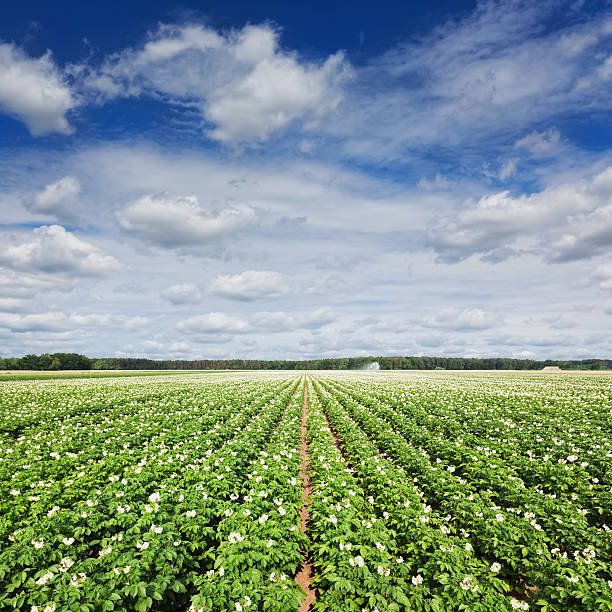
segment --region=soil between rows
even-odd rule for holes
[[[300,529],[301,533],[305,533],[310,520],[310,516],[308,508],[312,491],[312,486],[310,482],[310,466],[308,454],[307,432],[308,400],[307,382],[305,379],[304,386],[304,395],[302,411],[300,448],[299,452],[300,456],[300,477],[302,484],[302,494],[303,504],[300,510],[300,518],[301,522]],[[313,574],[313,567],[307,557],[306,557],[302,566],[295,577],[296,583],[306,592],[306,598],[299,607],[299,612],[308,612],[316,599],[316,594],[311,585]]]

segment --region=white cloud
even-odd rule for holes
[[[297,323],[298,327],[308,329],[317,329],[333,322],[338,318],[336,314],[330,307],[322,307],[310,313],[297,314]]]
[[[557,152],[560,146],[560,132],[556,129],[550,128],[544,132],[533,131],[516,142],[514,146],[517,148],[522,148],[527,150],[533,155],[537,157],[545,156]]]
[[[65,314],[60,312],[50,312],[48,313],[38,314],[0,313],[0,327],[7,328],[14,332],[49,331],[58,331],[65,330],[67,322],[67,318]]]
[[[288,313],[284,311],[271,312],[265,311],[257,313],[251,318],[251,327],[254,332],[260,332],[273,333],[308,329],[311,330],[318,329],[336,320],[336,314],[328,307],[323,307],[311,312],[296,312]]]
[[[276,333],[307,329],[317,329],[333,322],[336,318],[335,313],[327,307],[323,307],[311,312],[299,312],[289,313],[282,311],[273,312],[263,311],[248,317],[235,316],[220,312],[213,312],[189,318],[177,324],[177,329],[182,332],[194,335],[203,334],[239,334]],[[224,342],[227,336],[223,336]]]
[[[0,311],[5,312],[21,312],[26,309],[27,305],[26,300],[17,298],[9,297],[0,297]]]
[[[272,312],[264,311],[255,314],[250,322],[252,330],[257,331],[278,332],[291,330],[297,328],[297,322],[295,317],[284,311]]]
[[[81,188],[79,181],[75,177],[67,176],[55,182],[47,185],[42,191],[36,193],[28,208],[33,212],[48,214],[58,214],[60,215],[74,212],[69,209],[74,206],[76,197],[80,194]]]
[[[29,299],[41,293],[54,291],[65,292],[71,291],[74,287],[74,282],[64,278],[61,283],[57,283],[57,278],[52,275],[27,273],[22,271],[17,272],[13,270],[4,269],[0,268],[0,295],[9,298],[22,298]]]
[[[598,70],[598,74],[604,79],[610,79],[612,76],[612,54],[602,63]]]
[[[531,250],[538,249],[547,259],[558,261],[585,258],[603,251],[612,239],[612,206],[608,204],[612,195],[612,166],[588,179],[562,185],[549,187],[538,193],[513,197],[508,190],[484,196],[475,204],[469,203],[455,215],[437,218],[428,228],[428,243],[436,252],[440,260],[449,262],[462,260],[476,253],[491,261],[504,259],[515,252],[517,243],[521,242]]]
[[[492,314],[477,308],[470,308],[461,310],[451,307],[443,309],[431,317],[425,319],[422,323],[424,327],[450,329],[458,332],[488,329],[494,327],[498,327],[503,323],[503,319]]]
[[[607,252],[612,244],[612,204],[586,213],[577,214],[572,217],[565,233],[551,245],[552,249],[550,259],[554,261],[568,261],[587,258]]]
[[[0,327],[9,329],[14,332],[21,333],[27,333],[39,331],[56,332],[66,332],[76,328],[96,330],[101,327],[131,329],[135,327],[142,327],[150,321],[140,316],[132,317],[126,315],[104,314],[88,314],[84,315],[76,313],[67,314],[59,311],[51,311],[43,313],[33,313],[29,314],[0,312]]]
[[[612,290],[612,263],[607,263],[605,264],[598,265],[592,275],[593,280],[599,282],[599,288],[607,290]]]
[[[527,329],[526,319],[538,312],[571,313],[580,321],[571,338],[579,342],[581,330],[604,330],[610,319],[599,306],[580,318],[573,309],[603,302],[597,284],[587,282],[593,269],[610,257],[551,266],[545,262],[554,256],[553,245],[567,233],[582,235],[591,212],[604,208],[609,199],[605,176],[595,181],[596,171],[584,169],[584,159],[572,159],[570,171],[551,181],[550,159],[539,162],[541,187],[536,194],[511,192],[498,199],[508,210],[500,212],[489,187],[478,185],[480,163],[476,163],[470,178],[445,173],[455,181],[446,191],[411,189],[415,175],[387,179],[333,164],[294,156],[272,159],[253,153],[233,157],[222,150],[177,152],[174,146],[139,143],[86,146],[64,156],[41,153],[8,161],[5,179],[10,188],[22,179],[26,185],[45,185],[67,175],[83,181],[82,217],[93,232],[74,234],[126,264],[108,279],[82,282],[74,275],[57,276],[21,271],[25,283],[6,287],[26,297],[44,287],[44,309],[71,312],[77,303],[81,312],[140,312],[154,319],[150,334],[128,333],[126,322],[113,325],[85,313],[66,324],[72,336],[62,336],[64,345],[76,349],[79,341],[89,356],[108,355],[130,344],[132,352],[141,349],[145,340],[164,345],[159,355],[210,356],[230,357],[246,355],[244,339],[256,341],[255,357],[284,357],[359,354],[458,354],[472,352],[507,355],[525,348],[526,342],[511,346],[486,342],[486,320],[460,313],[472,309],[505,314],[503,333],[516,339],[545,338],[548,331]],[[147,248],[129,232],[119,233],[113,207],[133,202],[145,194],[163,192],[196,195],[203,209],[215,216],[227,202],[248,202],[257,212],[256,222],[240,235],[223,234],[223,259],[193,258],[189,249],[171,251]],[[208,293],[204,308],[176,308],[160,299],[161,292],[178,284],[195,284],[203,294],[217,276],[231,276],[246,269],[275,270],[285,275],[293,289],[307,289],[298,297],[294,292],[275,303],[264,303],[269,312],[260,313],[260,302],[235,302],[225,315],[234,321],[204,320],[203,331],[177,331],[176,324],[191,315],[224,310],[229,303]],[[523,253],[522,257],[490,267],[474,257],[451,268],[434,264],[432,252],[423,250],[423,233],[428,220],[437,215],[491,240],[468,244],[468,252],[489,256],[488,244]],[[2,333],[3,354],[47,351],[64,331]],[[14,227],[33,218],[25,212],[17,219],[11,201],[19,208],[24,198],[0,195],[0,206]],[[457,315],[426,329],[418,324],[447,306],[454,306]],[[557,351],[560,357],[575,349],[553,344],[532,350],[541,357]],[[324,302],[319,296],[333,293],[334,310],[306,316]],[[435,180],[437,170],[449,173],[449,166],[432,164],[416,175]],[[6,304],[14,312],[39,312],[40,299],[25,305]],[[491,156],[494,172],[519,149]],[[350,334],[341,332],[350,322],[376,318],[381,324],[356,324]],[[460,216],[486,198],[493,198],[477,215]],[[297,211],[308,218],[302,223],[277,223],[276,219],[295,217]],[[595,342],[587,345],[592,354],[610,354]],[[0,274],[0,295],[11,298],[2,282],[4,271]],[[51,280],[50,285],[29,282],[38,277]],[[170,350],[176,339],[187,345]],[[29,229],[17,241],[30,241]],[[15,189],[15,193],[32,193],[30,189]],[[511,135],[506,142],[512,147],[516,137]],[[240,331],[230,331],[238,319]],[[527,163],[521,153],[521,172]],[[607,163],[604,155],[596,167]],[[74,291],[59,295],[68,286]]]
[[[177,324],[177,330],[187,333],[204,334],[229,333],[243,333],[249,330],[249,325],[247,321],[241,318],[230,316],[221,312],[212,312],[206,314],[195,316]]]
[[[298,63],[295,58],[278,51],[276,37],[272,32],[262,32],[261,28],[245,28],[236,49],[236,57],[248,66],[248,72],[214,92],[204,115],[219,127],[209,132],[212,137],[225,142],[264,141],[287,128],[292,121],[307,116],[317,118],[335,110],[341,99],[338,86],[344,79],[343,57],[340,52],[327,59],[322,66],[305,66]],[[258,38],[269,38],[263,45],[258,44]]]
[[[306,294],[313,295],[329,295],[333,294],[342,295],[346,293],[349,289],[349,284],[345,279],[334,275],[326,274],[316,278],[306,290]]]
[[[33,271],[38,271],[46,273],[63,273],[80,276],[101,276],[109,274],[119,268],[119,262],[112,256],[104,254],[95,246],[78,238],[73,234],[67,231],[62,225],[40,226],[33,230],[32,237],[28,240],[9,245],[0,249],[0,262],[16,270]]]
[[[69,314],[68,320],[71,325],[83,327],[116,326],[126,330],[141,330],[147,327],[150,323],[150,319],[140,316],[129,316],[121,314],[88,314],[84,315],[76,313]]]
[[[165,299],[176,305],[201,302],[201,295],[200,291],[196,285],[192,283],[183,283],[170,286],[165,289],[161,292],[161,296]]]
[[[148,317],[139,316],[135,316],[115,315],[117,321],[125,330],[142,332],[148,327],[151,321]]]
[[[153,354],[160,355],[164,349],[164,345],[162,343],[155,341],[145,341],[142,346],[143,352],[149,354]]]
[[[533,335],[528,332],[521,334],[514,334],[503,336],[493,336],[489,338],[489,342],[495,345],[524,347],[528,346],[535,347],[564,347],[575,346],[579,343],[575,337],[565,333],[549,330],[544,330],[543,333]]]
[[[129,49],[110,57],[97,69],[93,70],[82,66],[75,69],[89,93],[103,100],[121,96],[148,94],[160,94],[169,100],[194,103],[200,110],[205,120],[216,127],[206,131],[213,138],[226,143],[262,142],[283,131],[298,120],[311,122],[336,109],[341,99],[341,87],[350,74],[342,53],[337,53],[318,64],[299,60],[296,54],[285,51],[279,45],[279,32],[268,25],[249,26],[223,34],[201,25],[161,25],[141,49]]]
[[[425,177],[423,177],[418,181],[417,186],[421,189],[428,191],[445,190],[449,189],[453,185],[453,181],[451,181],[447,178],[439,173],[437,173],[433,179],[429,179]]]
[[[543,324],[553,329],[561,329],[565,330],[578,327],[578,322],[575,313],[568,313],[564,314],[559,314],[551,316],[545,316],[538,320],[537,318],[532,321],[537,325]]]
[[[189,354],[192,349],[190,345],[185,342],[178,341],[173,343],[169,346],[169,350],[173,353],[178,354]]]
[[[220,210],[208,209],[201,205],[196,197],[172,197],[165,195],[147,195],[128,205],[116,213],[120,226],[127,231],[160,246],[168,248],[184,246],[203,246],[211,242],[244,229],[255,221],[255,211],[249,206],[242,204],[231,204]]]
[[[88,191],[94,189],[103,210],[92,210],[93,214],[103,212],[105,222],[108,218],[108,202],[134,203],[144,194],[162,194],[158,196],[147,196],[137,209],[143,213],[143,232],[148,233],[148,209],[171,208],[160,223],[166,226],[166,217],[175,214],[171,203],[184,200],[175,194],[188,194],[196,197],[203,216],[213,216],[225,207],[247,206],[253,210],[252,231],[256,233],[282,222],[282,227],[274,227],[279,240],[313,225],[324,231],[362,231],[365,227],[369,232],[409,231],[431,214],[432,210],[448,201],[447,194],[416,193],[394,181],[370,177],[366,173],[349,169],[333,163],[298,159],[287,156],[270,158],[247,155],[216,158],[208,153],[161,151],[156,147],[143,145],[107,145],[81,151],[70,171],[79,176],[88,176]],[[180,207],[175,216],[182,220],[193,207],[186,205]],[[190,213],[186,225],[198,225],[192,221]],[[243,240],[250,239],[253,234],[250,230]],[[268,241],[267,251],[277,241]],[[171,219],[168,231],[173,232]],[[93,198],[88,197],[88,203],[93,203]]]
[[[503,181],[509,178],[516,173],[517,165],[517,159],[510,159],[503,164],[498,173],[498,178]]]
[[[273,299],[278,298],[289,292],[289,286],[286,277],[281,273],[270,271],[263,271],[249,270],[240,274],[234,275],[225,275],[219,276],[210,284],[210,292],[230,299],[242,301],[250,301],[260,299]]]
[[[51,133],[69,134],[73,131],[65,116],[68,111],[76,106],[76,101],[62,75],[55,65],[49,52],[37,59],[28,57],[24,52],[13,44],[5,43],[0,45],[0,108],[10,115],[16,116],[24,122],[33,136],[39,136]]]
[[[608,64],[597,59],[608,54],[609,22],[603,11],[580,21],[559,20],[564,26],[541,27],[544,22],[550,24],[565,11],[558,3],[497,2],[485,0],[476,4],[475,10],[460,19],[450,19],[427,34],[399,44],[386,53],[355,69],[357,86],[349,89],[339,110],[325,125],[326,131],[344,145],[346,152],[356,157],[379,160],[401,159],[414,160],[412,153],[424,150],[429,158],[433,145],[438,144],[442,153],[454,151],[470,160],[478,144],[487,146],[487,154],[502,141],[506,147],[509,138],[519,139],[526,130],[575,112],[579,108],[610,110],[609,82],[601,77],[608,74]],[[552,132],[545,137],[555,140]]]

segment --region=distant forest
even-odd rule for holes
[[[435,369],[464,370],[539,370],[546,366],[558,366],[565,370],[612,370],[612,360],[602,359],[568,360],[549,360],[541,361],[525,359],[499,358],[480,358],[410,357],[353,357],[305,360],[262,360],[258,359],[244,360],[240,359],[222,360],[203,359],[199,360],[154,360],[142,358],[91,358],[74,353],[54,353],[38,355],[26,355],[22,357],[0,358],[0,370],[86,370],[90,369],[103,370],[320,370],[354,370],[365,369],[371,364],[377,362],[381,370],[431,370]]]

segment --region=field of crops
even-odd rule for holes
[[[0,609],[33,611],[84,610],[298,610],[305,597],[313,610],[357,611],[416,610],[612,610],[612,376],[425,372],[399,373],[278,373],[267,372],[114,379],[0,382]]]

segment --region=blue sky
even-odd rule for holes
[[[221,2],[197,6],[157,2],[61,3],[6,6],[0,10],[0,355],[76,350],[91,355],[143,355],[156,358],[234,357],[299,358],[342,355],[407,354],[556,358],[612,357],[612,259],[612,5],[608,2],[351,3]]]

